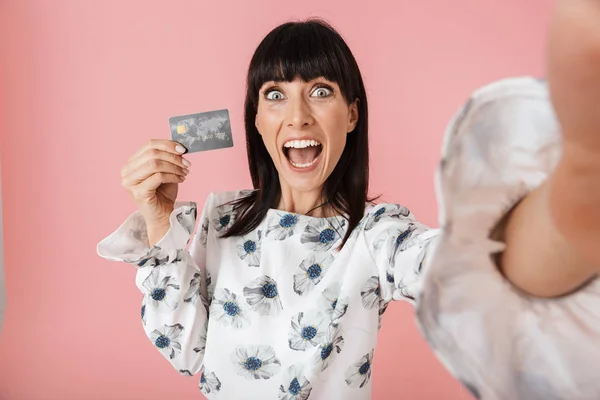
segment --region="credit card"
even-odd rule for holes
[[[187,149],[187,153],[198,152],[233,147],[233,141],[229,113],[227,109],[192,114],[179,116],[174,116],[169,119],[170,128],[172,140],[181,144]]]

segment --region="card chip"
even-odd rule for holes
[[[176,129],[178,134],[182,134],[186,133],[187,130],[185,125],[178,125]]]

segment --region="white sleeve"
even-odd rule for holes
[[[135,212],[114,232],[99,243],[97,247],[98,254],[105,259],[129,263],[137,267],[136,284],[143,294],[143,300],[141,313],[144,329],[153,344],[182,375],[192,376],[200,371],[203,359],[208,318],[206,305],[207,297],[205,278],[207,235],[209,231],[207,217],[212,195],[207,201],[200,220],[202,222],[194,239],[188,249],[196,223],[196,203],[177,203],[175,209],[170,216],[170,228],[163,238],[151,248],[148,245],[145,221],[139,212]]]
[[[595,279],[569,295],[553,299],[534,298],[519,291],[502,276],[491,256],[504,250],[504,244],[489,239],[492,229],[518,202],[547,178],[558,162],[562,148],[560,132],[545,82],[530,78],[506,79],[485,87],[475,93],[451,124],[447,132],[443,155],[437,177],[441,232],[424,268],[422,286],[416,309],[419,325],[429,344],[455,377],[459,379],[480,399],[554,399],[583,400],[600,399],[600,281]]]
[[[396,204],[383,204],[373,207],[366,216],[362,231],[365,243],[378,270],[379,276],[379,287],[381,300],[380,313],[384,312],[389,302],[393,300],[403,300],[414,304],[422,285],[422,268],[430,254],[439,230],[430,228],[418,222],[406,207]]]

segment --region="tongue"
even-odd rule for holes
[[[308,147],[299,149],[297,148],[289,148],[287,154],[290,161],[295,164],[310,164],[317,157],[318,147],[316,146],[310,146]]]

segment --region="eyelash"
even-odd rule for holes
[[[334,93],[334,89],[329,85],[322,83],[321,84],[317,84],[311,93],[311,94],[315,91],[321,89],[326,89],[330,91],[330,94],[327,96],[316,96],[319,97],[329,97],[333,95]],[[265,100],[270,101],[280,101],[271,99],[268,98],[269,94],[276,91],[282,93],[280,88],[275,86],[265,90],[264,95]]]
[[[334,90],[330,85],[324,84],[318,84],[313,91],[313,94],[316,90],[321,89],[326,89],[330,91],[330,94],[327,96],[323,96],[325,97],[329,97],[334,94]],[[319,97],[321,96],[316,96]]]

